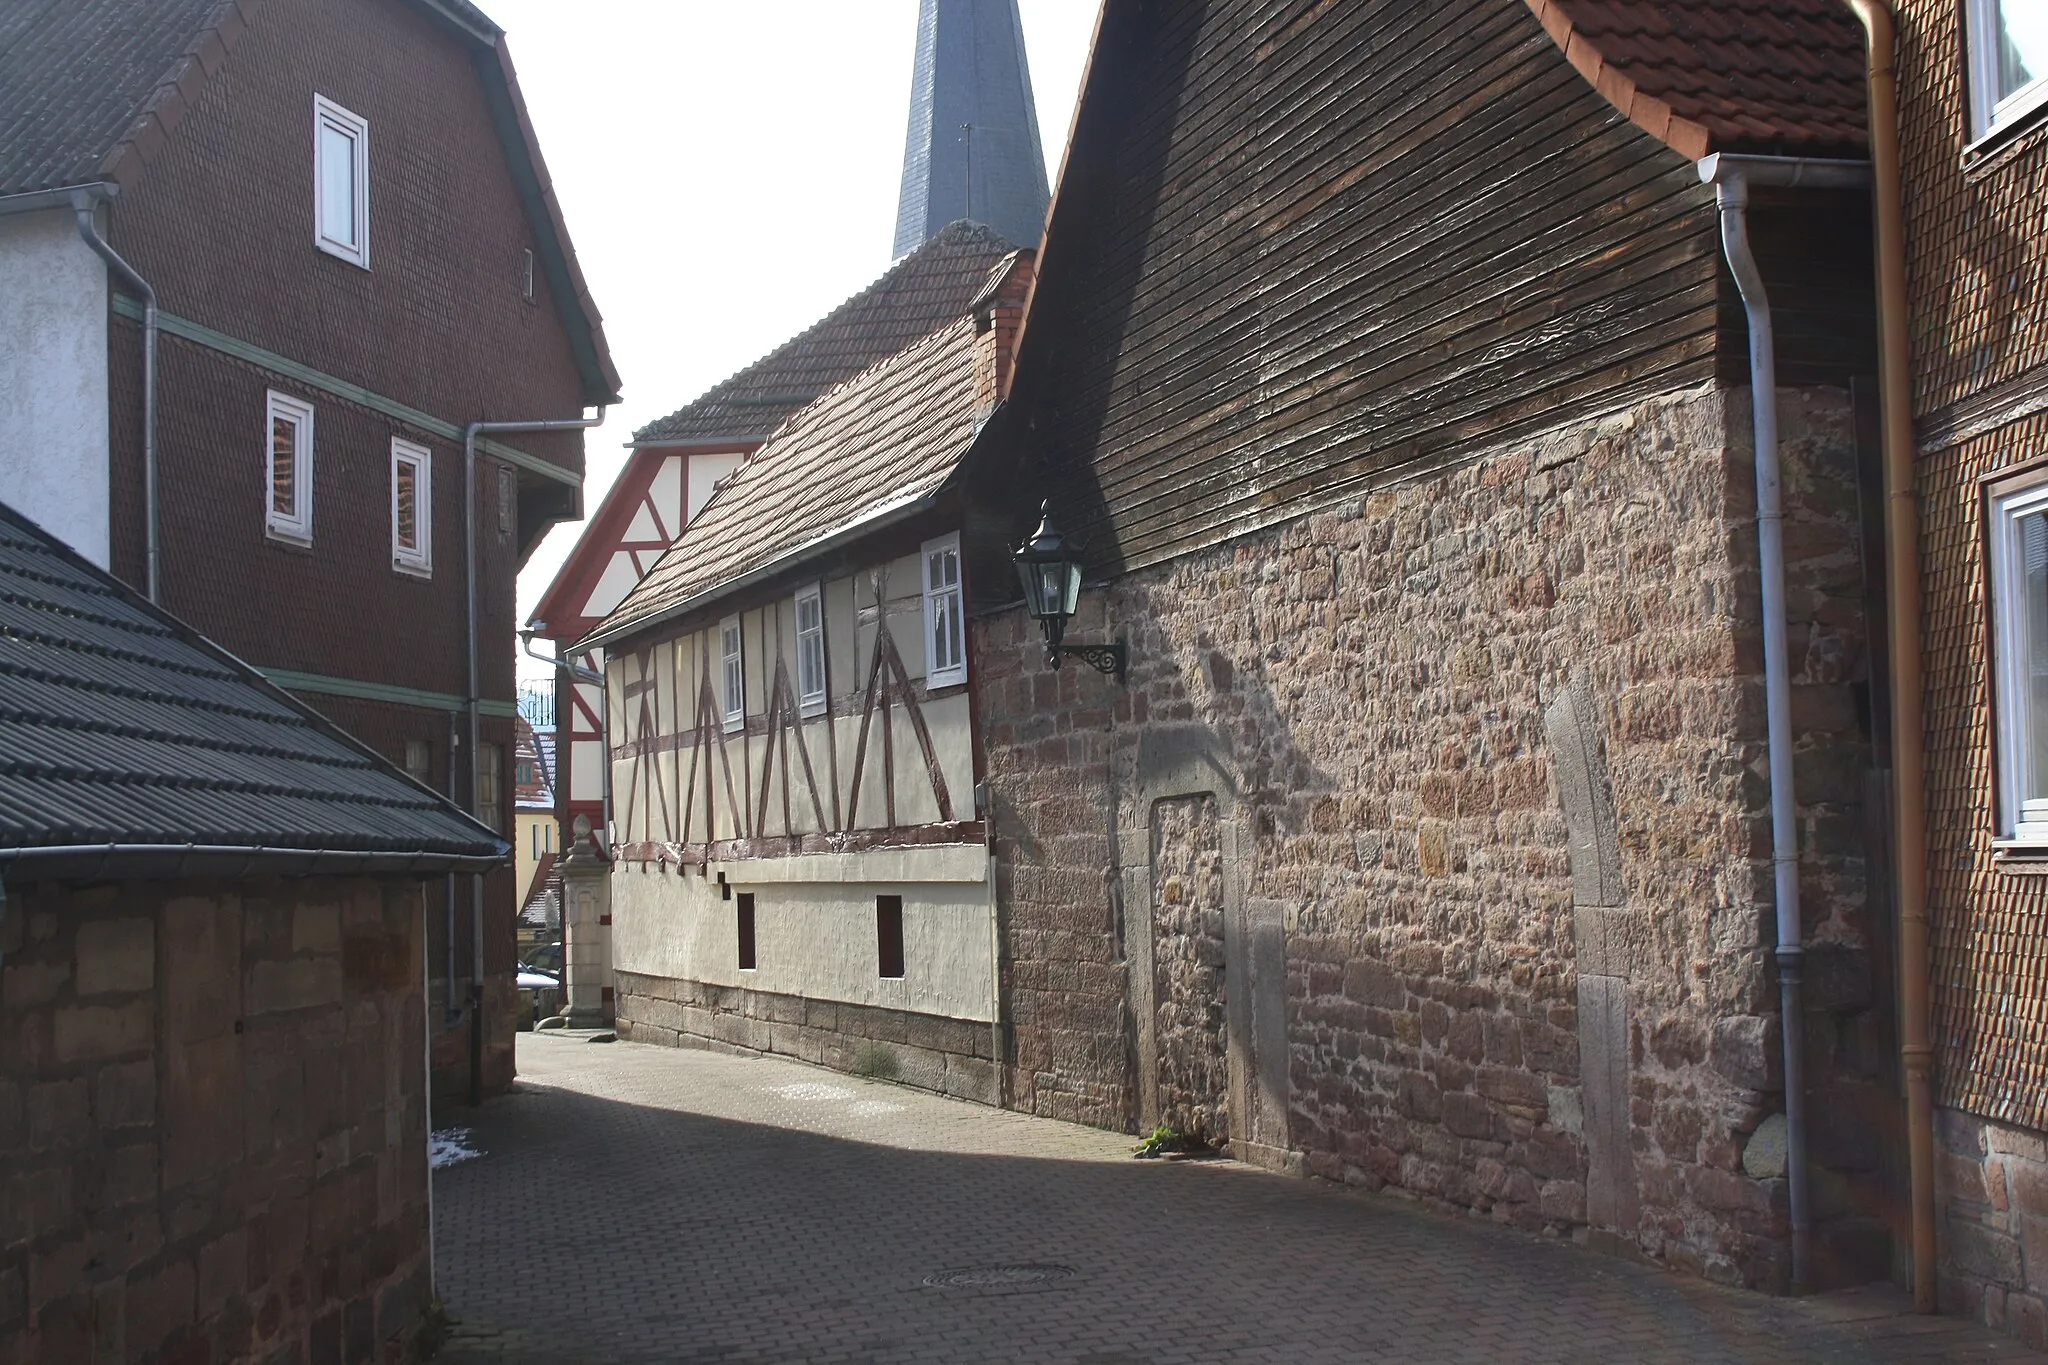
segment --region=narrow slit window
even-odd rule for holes
[[[521,255],[521,292],[524,300],[530,303],[536,302],[535,259],[532,249],[524,249]]]
[[[739,893],[736,898],[736,922],[738,949],[738,966],[740,970],[747,971],[757,970],[755,899],[754,893]]]
[[[432,749],[429,741],[417,740],[406,740],[405,745],[404,767],[407,774],[422,785],[432,787]]]
[[[741,625],[737,618],[731,618],[721,624],[722,684],[723,727],[728,733],[743,728],[745,723],[745,684]]]
[[[477,819],[494,831],[503,833],[504,819],[503,790],[505,774],[503,745],[485,742],[477,749],[475,808]]]
[[[368,121],[325,98],[315,95],[315,243],[319,249],[362,268],[369,268],[368,219]]]
[[[926,684],[928,688],[962,684],[966,681],[965,635],[959,538],[956,534],[923,545],[925,619],[927,644]]]
[[[394,438],[392,445],[392,549],[394,569],[415,575],[430,576],[432,571],[431,538],[431,453],[426,448]]]
[[[310,544],[312,533],[312,467],[314,412],[308,403],[271,391],[266,400],[267,449],[266,454],[266,529],[272,537],[301,544]]]
[[[798,699],[801,715],[808,716],[821,714],[827,707],[826,663],[821,590],[816,584],[798,591],[796,598]]]
[[[902,897],[898,895],[878,895],[876,900],[878,975],[886,979],[902,979],[905,975],[905,947]]]

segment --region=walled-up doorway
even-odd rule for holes
[[[1152,807],[1151,834],[1153,961],[1159,1121],[1175,1130],[1220,1145],[1231,1138],[1228,1012],[1225,934],[1226,905],[1222,829],[1215,796],[1203,794],[1158,800]]]

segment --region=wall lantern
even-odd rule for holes
[[[1102,673],[1114,675],[1120,683],[1126,681],[1127,649],[1122,638],[1109,645],[1065,644],[1063,638],[1066,622],[1076,613],[1082,578],[1080,547],[1068,543],[1064,535],[1053,525],[1048,501],[1042,505],[1041,522],[1031,538],[1013,554],[1030,614],[1039,621],[1047,644],[1047,663],[1057,670],[1065,656],[1076,657]]]

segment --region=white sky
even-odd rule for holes
[[[623,401],[589,437],[585,512],[594,512],[622,464],[631,431],[671,411],[795,334],[888,268],[907,118],[918,0],[577,0],[483,0],[486,11],[507,30],[521,85],[622,380]],[[1098,0],[1019,0],[1050,180],[1056,177]],[[556,528],[529,561],[518,588],[523,622],[582,528],[579,522]],[[546,675],[545,667],[522,658],[521,676]]]

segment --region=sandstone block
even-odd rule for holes
[[[1943,1259],[1957,1271],[1976,1279],[2008,1287],[2017,1287],[2025,1283],[2021,1249],[2017,1239],[1972,1221],[1951,1218],[1946,1225]]]
[[[91,920],[80,924],[75,934],[76,990],[80,997],[150,990],[155,980],[155,938],[153,921],[144,917],[114,920]]]
[[[1442,1120],[1447,1131],[1459,1136],[1484,1139],[1492,1135],[1492,1110],[1481,1096],[1463,1093],[1450,1093],[1442,1096]]]
[[[1743,1171],[1753,1179],[1775,1179],[1785,1175],[1787,1160],[1787,1122],[1783,1113],[1774,1113],[1766,1118],[1751,1135],[1743,1150]]]
[[[1347,997],[1364,1004],[1390,1010],[1405,1010],[1408,993],[1397,975],[1386,964],[1369,960],[1359,960],[1348,965],[1345,972],[1344,989]]]
[[[343,995],[342,961],[336,956],[256,962],[249,972],[245,1000],[245,1011],[252,1016],[338,1003]]]
[[[1779,1022],[1775,1016],[1730,1016],[1715,1022],[1708,1055],[1714,1069],[1733,1083],[1747,1090],[1774,1091],[1782,1088],[1782,1048]]]
[[[110,1129],[148,1124],[154,1122],[157,1090],[155,1065],[148,1060],[100,1067],[94,1082],[93,1119],[101,1129]]]
[[[23,963],[8,962],[0,976],[0,1003],[9,1013],[52,1002],[72,975],[70,964],[57,962]]]
[[[1584,1186],[1576,1181],[1555,1180],[1546,1182],[1539,1188],[1538,1206],[1546,1218],[1580,1225],[1586,1221],[1586,1194]]]
[[[31,1149],[39,1151],[68,1147],[84,1142],[92,1133],[92,1118],[87,1083],[82,1078],[40,1083],[29,1089],[27,1106],[28,1136]]]
[[[148,998],[120,1005],[75,1006],[58,1010],[54,1018],[55,1055],[60,1062],[88,1061],[147,1051],[152,1043],[153,1012]]]

